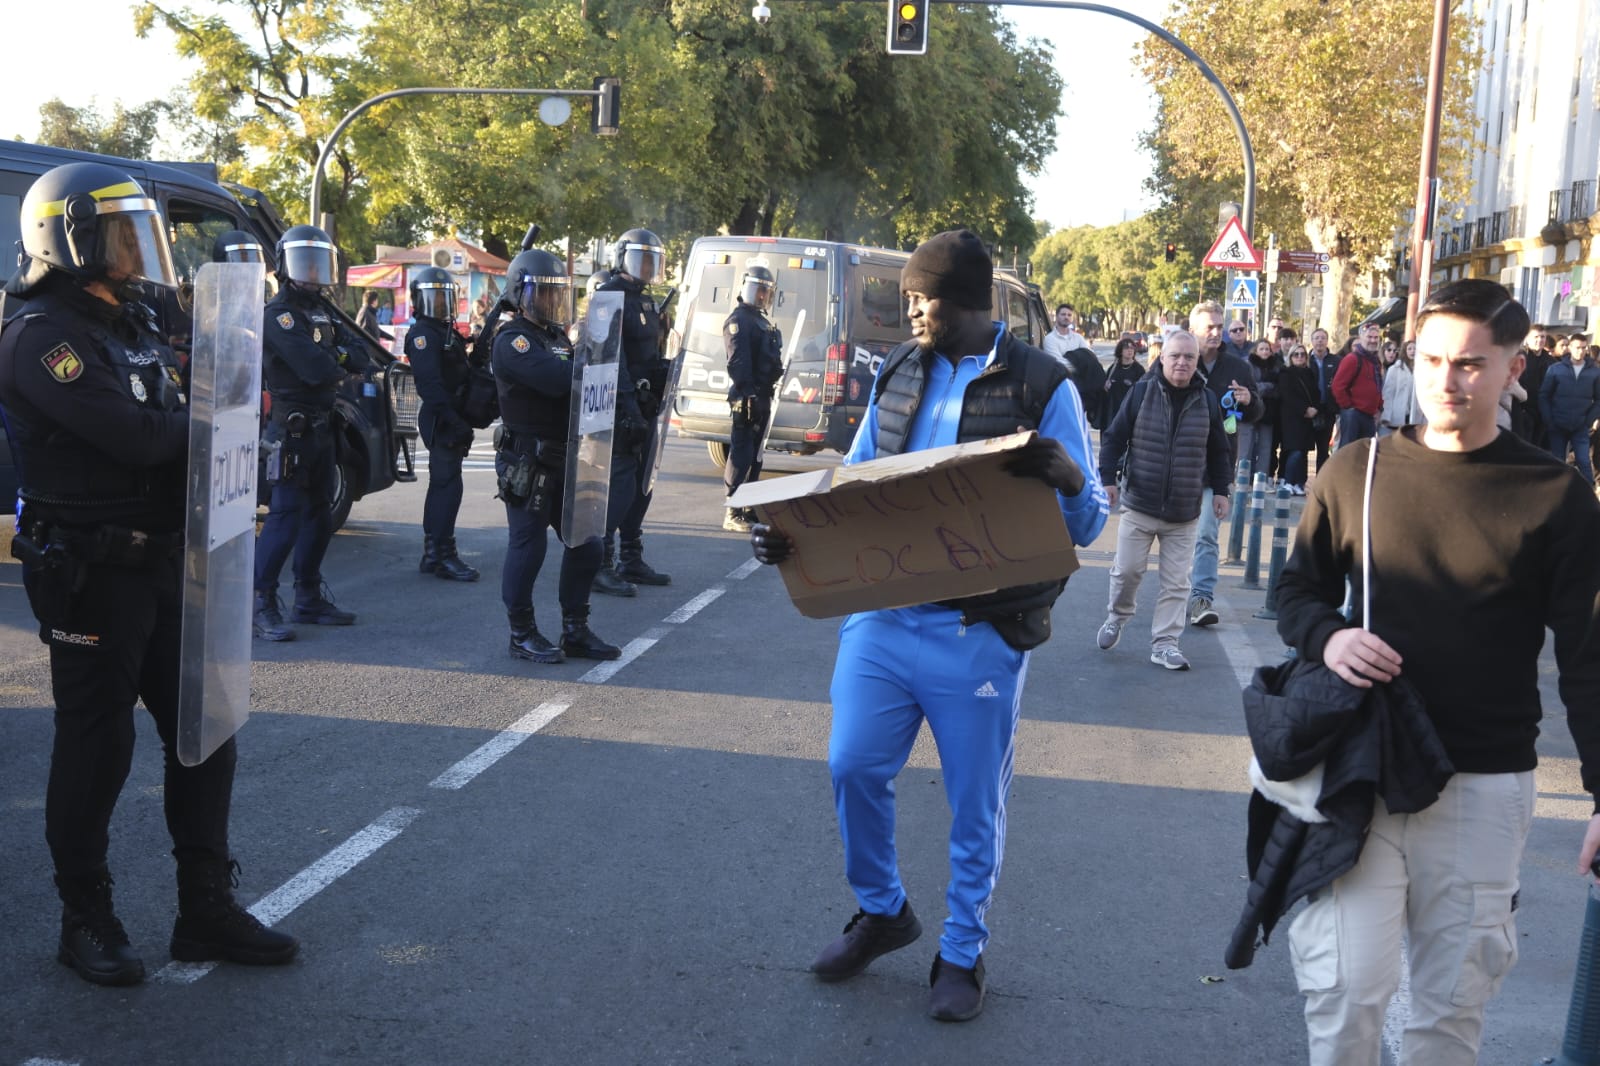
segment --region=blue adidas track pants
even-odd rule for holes
[[[894,916],[907,899],[898,872],[895,843],[895,777],[905,765],[924,717],[938,747],[948,803],[952,811],[948,911],[939,952],[949,962],[970,969],[984,949],[989,934],[984,920],[1000,870],[1005,838],[1005,806],[1013,771],[1015,738],[1028,655],[1009,646],[987,623],[964,628],[955,609],[927,606],[854,614],[844,621],[831,692],[833,710],[829,763],[845,855],[846,875],[863,911]]]

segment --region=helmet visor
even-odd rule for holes
[[[523,278],[519,294],[518,306],[537,322],[563,326],[569,323],[572,316],[573,296],[570,278],[564,275],[544,276],[528,275]]]
[[[646,284],[654,283],[662,274],[664,263],[664,251],[661,246],[637,243],[624,244],[621,265],[622,271]]]
[[[745,303],[751,305],[764,312],[770,310],[774,298],[776,287],[774,282],[746,275],[744,282],[741,298]]]
[[[177,276],[163,222],[152,201],[142,198],[102,201],[97,205],[100,252],[103,264],[110,277],[148,282],[167,288],[177,287]]]
[[[414,297],[414,312],[419,315],[435,319],[447,320],[455,318],[456,300],[456,286],[445,284],[421,284],[416,287]]]
[[[258,243],[240,240],[234,243],[230,243],[222,246],[221,250],[224,256],[224,261],[230,263],[265,262],[262,246]]]
[[[314,240],[287,241],[281,245],[283,260],[279,269],[290,279],[296,282],[326,287],[336,284],[337,272],[335,250],[331,243]]]

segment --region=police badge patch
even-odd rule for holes
[[[417,336],[415,339],[415,346],[418,351],[425,350],[427,346],[427,338],[424,336]]]
[[[294,325],[294,319],[291,313],[286,312],[279,315],[276,320],[282,329],[287,330],[292,329]]]
[[[144,403],[148,400],[148,395],[146,387],[141,377],[136,373],[129,374],[129,382],[131,393],[137,402]]]
[[[522,336],[515,336],[512,341],[512,346],[517,352],[522,353],[528,352],[531,346],[526,337]]]
[[[322,338],[322,332],[320,327],[314,327],[313,332],[313,341],[320,344]]]
[[[739,328],[738,324],[736,323],[729,323],[727,328],[730,335],[737,335]]]
[[[42,362],[54,379],[61,383],[71,382],[81,375],[83,368],[83,363],[69,344],[63,342],[50,350],[42,358]]]

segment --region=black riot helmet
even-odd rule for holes
[[[454,278],[447,270],[436,267],[428,267],[414,273],[411,277],[409,289],[412,308],[414,315],[448,322],[454,319],[456,314],[457,288]]]
[[[752,263],[747,266],[743,276],[739,299],[744,303],[752,306],[764,313],[771,310],[776,291],[776,279],[772,271],[764,265]]]
[[[537,324],[564,327],[571,319],[572,297],[572,283],[562,260],[550,252],[540,249],[532,249],[518,253],[508,267],[506,277],[506,292],[514,304],[524,316]]]
[[[155,202],[127,172],[101,163],[69,163],[49,170],[35,181],[23,199],[20,214],[23,252],[32,260],[24,269],[41,279],[46,269],[64,272],[81,282],[104,281],[134,287],[141,281],[172,289],[178,284],[165,226]]]
[[[648,229],[636,228],[625,231],[613,247],[613,267],[617,270],[631,276],[648,285],[660,279],[664,272],[665,250],[658,236]]]
[[[235,263],[258,262],[265,263],[266,259],[263,246],[253,235],[239,230],[230,230],[219,235],[214,243],[212,257],[212,261],[220,263]]]
[[[308,225],[298,225],[287,229],[278,240],[276,248],[277,270],[281,278],[305,287],[322,288],[333,286],[337,281],[337,249],[327,234],[319,227]]]

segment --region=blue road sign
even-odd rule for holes
[[[1251,277],[1236,277],[1233,282],[1228,303],[1228,309],[1255,310],[1258,306],[1258,279]]]

